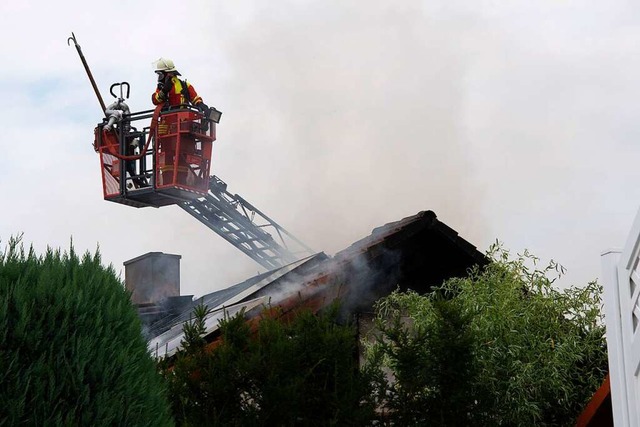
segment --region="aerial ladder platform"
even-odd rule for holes
[[[139,208],[177,205],[266,269],[270,270],[286,265],[313,253],[311,249],[280,225],[239,195],[230,193],[225,182],[216,176],[209,176],[212,144],[215,139],[216,123],[206,118],[197,110],[185,105],[180,108],[165,112],[151,110],[128,114],[111,130],[104,130],[109,121],[106,117],[96,128],[94,146],[100,157],[104,200]],[[152,122],[150,126],[135,127],[136,122],[151,118]],[[150,143],[141,148],[145,139]]]
[[[213,143],[216,139],[216,126],[222,114],[214,108],[204,112],[187,104],[169,108],[159,104],[155,109],[132,113],[125,102],[129,97],[130,87],[127,82],[113,83],[109,90],[115,101],[106,107],[73,32],[67,43],[73,41],[104,113],[104,117],[94,130],[94,150],[99,153],[104,200],[138,208],[177,205],[269,271],[291,263],[314,253],[309,247],[239,195],[228,192],[226,183],[216,176],[210,176]]]

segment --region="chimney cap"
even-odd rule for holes
[[[181,255],[162,253],[164,252],[148,252],[148,253],[141,255],[129,260],[123,262],[123,265],[126,266],[132,263],[134,263],[143,259],[153,257],[175,258],[179,260],[181,259]]]

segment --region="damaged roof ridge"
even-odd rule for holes
[[[352,257],[354,252],[361,252],[366,248],[371,247],[386,240],[389,237],[403,230],[404,234],[404,238],[411,236],[425,229],[433,226],[435,222],[439,222],[435,213],[429,209],[425,211],[421,211],[414,215],[406,217],[400,220],[388,223],[384,225],[374,228],[370,234],[355,242],[346,248],[336,253],[333,258],[338,259]]]
[[[429,209],[373,229],[371,233],[331,257],[321,252],[288,265],[259,275],[225,289],[208,294],[203,298],[219,305],[238,304],[253,298],[267,297],[270,305],[289,309],[303,304],[316,311],[337,298],[343,298],[348,310],[357,310],[372,303],[381,296],[398,286],[423,292],[451,277],[465,277],[474,264],[486,265],[490,262],[487,258],[453,229],[437,219],[436,214]],[[180,332],[175,326],[188,318],[192,306],[164,322],[150,334],[151,338],[163,335],[161,342],[173,341],[179,338]],[[174,329],[171,333],[162,334],[163,328]]]

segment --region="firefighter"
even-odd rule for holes
[[[155,72],[158,75],[157,88],[152,97],[153,104],[156,105],[167,103],[169,108],[179,106],[183,104],[190,104],[201,110],[205,117],[210,109],[202,100],[192,85],[185,80],[181,80],[177,77],[182,75],[176,69],[172,59],[161,58],[155,62],[156,68]]]

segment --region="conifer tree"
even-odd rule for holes
[[[49,249],[40,257],[33,249],[25,250],[19,238],[12,238],[0,256],[0,403],[0,425],[82,425],[163,426],[172,424],[161,377],[157,373],[142,336],[140,322],[128,295],[112,267],[102,267],[99,251],[79,257],[71,246],[68,252]]]

